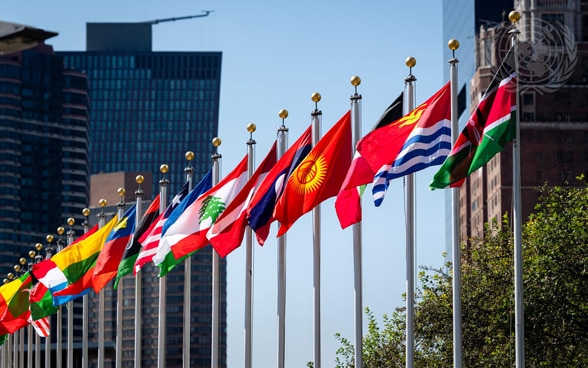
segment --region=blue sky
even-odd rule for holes
[[[349,108],[353,89],[349,79],[356,74],[363,80],[357,91],[363,96],[362,108],[363,132],[367,132],[403,88],[408,71],[404,60],[409,56],[416,57],[416,105],[425,100],[444,85],[443,68],[450,67],[441,55],[448,40],[442,40],[441,2],[436,0],[394,1],[295,1],[200,1],[106,0],[96,2],[24,0],[3,2],[2,20],[22,23],[57,32],[58,36],[48,41],[58,51],[85,50],[85,22],[133,22],[198,14],[203,10],[215,10],[208,17],[153,25],[153,51],[223,51],[219,128],[222,160],[222,175],[226,175],[246,153],[247,123],[256,123],[256,162],[260,162],[273,143],[280,122],[279,109],[288,109],[289,142],[293,143],[310,123],[310,112],[315,108],[310,95],[317,91],[323,96],[317,107],[323,112],[322,131],[326,132]],[[363,302],[379,319],[403,304],[402,295],[405,290],[405,200],[402,180],[396,180],[389,190],[382,206],[375,209],[368,189],[364,197],[363,248]],[[335,216],[334,202],[332,198],[322,203],[322,297],[322,364],[333,367],[338,344],[333,335],[338,332],[353,341],[354,331],[353,249],[351,229],[341,230]],[[287,234],[286,367],[302,367],[313,358],[313,311],[311,214],[303,216]],[[271,367],[276,365],[277,349],[276,241],[272,237],[263,248],[256,245],[254,250],[253,367]],[[416,265],[442,266],[445,247],[445,191],[429,191],[428,185],[436,167],[416,174]],[[228,256],[228,364],[230,368],[242,367],[244,339],[244,250],[244,246]]]

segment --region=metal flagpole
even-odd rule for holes
[[[14,343],[13,346],[13,351],[14,367],[16,368],[20,368],[19,363],[19,332],[18,330],[13,333],[13,339]],[[18,277],[18,273],[16,276],[15,274],[15,278]]]
[[[314,368],[321,368],[321,324],[320,291],[320,244],[321,237],[320,230],[320,203],[312,211],[313,254],[313,274],[314,296]],[[312,146],[314,147],[320,139],[321,133],[321,129],[322,111],[318,110],[318,103],[321,99],[320,93],[316,92],[311,95],[311,99],[315,104],[315,110],[311,112],[312,128]]]
[[[62,328],[63,322],[62,318],[63,314],[62,307],[61,304],[58,308],[56,315],[57,315],[57,329],[56,352],[56,367],[62,368],[63,346],[63,332]],[[57,230],[59,237],[56,243],[57,247],[56,248],[56,252],[62,251],[63,245],[63,241],[61,237],[65,230],[63,227],[59,227]]]
[[[122,368],[122,352],[123,318],[123,297],[124,299],[123,291],[124,289],[123,284],[125,283],[121,280],[117,285],[116,323],[115,354],[115,368]],[[117,190],[120,200],[117,206],[118,218],[120,222],[124,214],[125,206],[124,197],[126,193],[125,189],[121,187]],[[139,214],[136,218],[140,218]]]
[[[11,368],[12,366],[12,353],[11,348],[13,343],[12,334],[8,334],[7,340],[5,345],[6,351],[6,355],[7,359],[6,360],[6,364],[7,368]]]
[[[134,346],[134,368],[141,368],[142,350],[141,352],[142,346],[141,342],[142,336],[142,274],[139,269],[135,276],[135,326],[134,339],[135,337]],[[136,201],[136,209],[137,213],[136,220],[136,228],[138,229],[141,220],[142,208],[142,202],[144,193],[140,185],[144,182],[144,178],[142,175],[138,175],[135,180],[138,185],[138,189],[135,191]],[[119,282],[122,283],[122,278]],[[163,212],[163,209],[159,210]]]
[[[246,244],[245,277],[245,324],[244,328],[245,332],[245,368],[251,368],[252,364],[252,312],[253,300],[252,296],[253,292],[253,258],[252,235],[252,231],[250,227],[246,227],[245,238]],[[255,162],[254,157],[254,152],[256,141],[251,137],[256,128],[255,124],[251,123],[247,125],[247,130],[250,134],[250,138],[247,142],[248,150],[248,179],[251,177],[254,171]]]
[[[73,335],[74,313],[74,309],[73,300],[67,303],[67,360],[67,368],[73,368],[73,341],[74,337]],[[75,233],[72,227],[75,223],[75,218],[71,217],[67,219],[67,223],[70,227],[67,233],[67,245],[72,245],[74,236]]]
[[[514,241],[514,266],[515,278],[514,282],[515,296],[515,346],[516,368],[524,368],[525,364],[524,347],[524,330],[523,275],[522,234],[522,214],[521,191],[520,147],[520,113],[517,111],[515,115],[515,136],[513,140],[513,213]],[[520,20],[521,15],[516,11],[509,12],[509,19],[513,24],[513,28],[510,32],[512,36],[512,42],[514,57],[516,80],[516,105],[518,110],[520,105],[519,87],[518,54],[518,37],[520,33],[515,24]]]
[[[410,368],[414,367],[414,300],[415,278],[415,198],[415,180],[414,173],[406,175],[405,181],[406,187],[406,240],[405,238],[406,246],[406,367]],[[405,63],[409,68],[409,74],[405,79],[406,97],[405,114],[413,110],[414,106],[414,85],[416,78],[412,73],[412,69],[416,64],[416,59],[413,57],[408,57]]]
[[[285,320],[286,298],[286,238],[287,234],[284,234],[277,239],[277,258],[278,263],[277,268],[277,275],[278,279],[277,286],[278,301],[277,305],[278,331],[278,368],[285,368]],[[282,120],[282,124],[278,129],[277,139],[278,141],[278,152],[277,159],[279,160],[284,154],[287,148],[288,128],[284,125],[284,121],[288,116],[288,111],[284,109],[280,110],[278,115]]]
[[[51,335],[45,337],[45,368],[50,368],[51,366]],[[49,243],[45,250],[46,259],[50,259],[51,258],[53,254],[53,250],[54,250],[51,245],[51,241]],[[42,245],[43,244],[39,243],[36,245],[36,249],[40,251],[42,249]],[[39,352],[39,363],[37,364],[40,364],[40,349]],[[39,338],[39,344],[40,342],[40,336]],[[37,367],[38,365],[34,366]]]
[[[98,329],[98,351],[97,356],[98,364],[98,368],[104,368],[104,328],[104,320],[105,300],[105,296],[103,291],[99,292]],[[99,228],[101,228],[105,225],[106,221],[106,215],[104,212],[104,208],[107,204],[107,201],[104,199],[100,199],[99,204],[102,208],[100,213],[97,215],[99,219]],[[59,364],[57,367],[61,367]]]
[[[220,258],[217,252],[213,248],[211,261],[212,263],[212,312],[211,351],[211,368],[218,368],[219,364],[219,324],[220,302],[219,296],[220,294]],[[212,163],[212,187],[219,183],[220,179],[220,160],[223,156],[218,153],[218,148],[222,142],[219,137],[214,137],[212,143],[217,151],[211,155]]]
[[[352,225],[353,237],[354,271],[355,322],[355,368],[363,368],[363,358],[362,354],[363,342],[363,327],[362,274],[362,224],[359,222]],[[355,89],[354,94],[350,97],[352,113],[351,115],[352,121],[352,129],[353,139],[352,150],[350,154],[353,158],[354,152],[354,147],[361,137],[361,106],[362,96],[357,93],[357,88],[360,84],[361,80],[359,76],[352,76],[351,83]]]
[[[84,294],[82,298],[83,307],[82,308],[82,368],[88,368],[89,363],[88,360],[88,314],[88,294]],[[82,213],[85,218],[83,224],[84,230],[84,234],[89,231],[89,223],[88,218],[90,214],[90,208],[83,208]]]
[[[192,275],[191,270],[192,266],[191,257],[187,257],[185,260],[184,283],[184,313],[183,336],[183,368],[190,368],[190,353],[191,343],[190,339],[191,313],[191,281]],[[194,168],[191,164],[191,162],[194,158],[194,152],[189,151],[185,153],[185,157],[188,163],[184,170],[189,187],[189,193],[193,187],[193,178]]]
[[[31,324],[29,324],[27,330],[27,368],[32,368],[33,366],[33,343],[32,339],[33,329]],[[19,262],[24,268],[25,264],[30,272],[32,268],[32,263],[27,264],[27,260],[24,258],[20,258]]]
[[[165,349],[166,343],[165,339],[166,321],[166,277],[159,277],[159,308],[158,333],[157,368],[165,368]],[[168,165],[162,164],[159,171],[163,174],[162,178],[159,182],[160,188],[160,210],[165,210],[167,203],[167,198],[169,182],[165,175],[169,169]]]
[[[19,366],[20,368],[24,368],[24,338],[25,330],[24,328],[19,330]]]
[[[453,298],[453,354],[454,368],[462,368],[462,322],[461,299],[461,249],[459,209],[459,188],[451,188],[452,226],[452,258],[453,276],[452,280]],[[458,93],[458,76],[457,65],[459,61],[455,56],[455,51],[459,46],[459,41],[452,39],[448,42],[448,46],[452,51],[452,57],[449,61],[450,65],[451,131],[452,146],[454,145],[459,134],[458,117],[458,105],[457,101]]]

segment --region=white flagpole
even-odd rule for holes
[[[405,238],[406,246],[406,368],[414,368],[414,307],[415,261],[415,202],[414,198],[415,188],[415,182],[414,173],[406,175],[406,240]],[[412,111],[414,107],[414,85],[416,78],[412,73],[412,69],[416,64],[416,59],[413,57],[408,57],[405,63],[409,68],[409,75],[405,78],[406,100],[405,113]]]
[[[32,368],[33,366],[33,347],[32,336],[33,330],[32,325],[29,324],[28,328],[27,343],[27,368]],[[29,270],[31,269],[29,265]]]
[[[245,327],[245,368],[252,368],[252,329],[253,291],[253,258],[252,235],[251,227],[246,227],[245,237],[246,245],[245,284]],[[256,142],[252,137],[253,132],[256,130],[256,125],[252,123],[247,125],[247,130],[250,134],[250,138],[247,142],[248,150],[248,180],[253,175],[255,163],[254,151]]]
[[[191,257],[187,257],[185,260],[184,285],[184,308],[183,341],[183,368],[190,368],[190,352],[191,344],[190,340],[191,312],[191,270],[192,266]],[[186,180],[189,184],[189,193],[193,187],[193,178],[194,168],[191,164],[191,162],[194,158],[194,152],[188,151],[185,155],[188,164],[184,170],[186,176]]]
[[[517,111],[515,115],[515,136],[513,142],[513,213],[514,241],[514,266],[515,278],[514,282],[515,294],[515,346],[516,368],[524,368],[525,364],[524,341],[524,318],[523,285],[523,265],[522,242],[522,219],[521,186],[520,151],[520,113]],[[516,80],[516,105],[518,109],[520,105],[519,87],[518,58],[518,36],[520,32],[515,24],[521,17],[520,13],[513,11],[509,15],[509,19],[513,24],[513,28],[510,32],[512,36],[512,42],[514,57]]]
[[[166,277],[159,277],[159,308],[158,333],[157,368],[165,368],[165,353],[166,343],[165,339],[166,321]],[[162,179],[159,181],[160,189],[160,209],[163,210],[167,207],[167,197],[169,181],[165,176],[169,169],[168,165],[162,164],[160,167],[160,171],[163,175]]]
[[[278,344],[278,368],[285,368],[285,320],[286,298],[286,233],[278,238],[277,243],[277,259],[278,263],[277,268],[277,293],[278,301],[277,306]],[[278,129],[277,139],[278,141],[278,154],[277,158],[280,159],[286,151],[288,134],[288,128],[284,125],[284,121],[288,116],[288,111],[284,109],[279,111],[279,116],[282,120],[282,124]]]
[[[105,299],[104,293],[102,290],[99,294],[98,329],[98,350],[97,354],[98,368],[104,368],[104,328],[104,321]],[[100,199],[99,204],[102,208],[100,213],[97,215],[99,219],[99,228],[102,228],[106,223],[106,215],[104,212],[104,208],[108,202],[104,199]],[[62,367],[58,363],[57,367]]]
[[[320,295],[320,248],[321,244],[320,223],[320,203],[312,211],[313,254],[313,274],[314,296],[314,368],[321,368],[321,318]],[[312,128],[312,146],[314,147],[320,139],[321,133],[321,129],[322,111],[318,110],[318,103],[321,99],[320,93],[316,92],[311,95],[311,99],[315,104],[315,110],[311,112]]]
[[[24,338],[25,330],[24,328],[20,330],[19,331],[19,366],[20,368],[24,368]]]
[[[122,280],[121,279],[117,286],[116,322],[115,352],[115,368],[122,368],[122,350],[123,320],[123,297],[124,299],[123,289],[124,289]],[[125,208],[124,195],[126,194],[126,190],[122,187],[117,190],[118,195],[120,196],[120,200],[117,206],[118,217],[119,221],[123,218]],[[136,218],[140,218],[140,216],[136,214]],[[73,368],[72,366],[67,368]]]
[[[217,252],[213,248],[211,261],[212,263],[212,310],[211,353],[211,368],[218,368],[219,364],[219,337],[220,329],[219,325],[220,303],[220,258]],[[212,187],[219,183],[220,179],[220,159],[223,157],[218,153],[218,149],[222,142],[219,137],[215,137],[212,141],[213,146],[216,147],[217,151],[212,156]]]
[[[5,344],[6,362],[6,364],[7,368],[11,368],[12,366],[12,353],[11,349],[12,345],[12,334],[8,334],[7,340]]]
[[[89,359],[88,354],[88,294],[84,294],[82,298],[83,303],[82,314],[82,368],[88,368],[89,363],[88,360]],[[90,214],[90,208],[83,208],[82,213],[85,218],[83,225],[85,235],[89,230],[89,225],[88,218]]]
[[[353,237],[354,273],[355,321],[355,368],[363,368],[363,357],[362,353],[363,347],[363,303],[362,298],[363,294],[362,281],[362,226],[361,221],[352,225]],[[350,153],[353,158],[356,143],[361,139],[361,108],[362,96],[357,93],[357,88],[360,84],[361,80],[359,76],[353,76],[350,82],[355,88],[354,94],[350,97],[352,114],[351,114],[353,130],[353,140],[352,149]]]
[[[453,352],[454,368],[462,368],[462,321],[461,298],[461,247],[460,230],[459,207],[459,188],[451,188],[452,218],[452,260],[453,276],[452,280],[453,298]],[[459,41],[452,39],[448,42],[448,46],[452,51],[452,57],[449,61],[450,65],[451,131],[452,146],[454,145],[459,134],[458,115],[458,105],[457,101],[458,95],[458,77],[457,64],[459,61],[455,56],[455,51],[459,46]]]
[[[141,341],[142,337],[142,274],[139,269],[135,276],[135,310],[134,351],[134,368],[141,368],[142,350],[142,345]],[[137,230],[141,221],[142,207],[142,202],[144,193],[140,185],[144,182],[144,177],[138,174],[135,180],[139,186],[135,192],[136,200],[136,228]],[[123,283],[122,278],[119,283]],[[161,208],[160,211],[164,211]]]
[[[67,368],[73,368],[73,338],[74,340],[73,331],[73,326],[74,320],[73,318],[74,314],[73,305],[73,301],[67,302],[67,364]],[[73,243],[75,231],[71,228],[75,223],[75,218],[71,217],[67,219],[67,223],[70,227],[67,233],[67,244],[70,245]]]
[[[51,335],[45,337],[45,368],[51,368]],[[52,257],[53,248],[51,247],[51,243],[53,239],[53,236],[48,236],[47,240],[51,239],[45,251],[46,255],[46,260]],[[40,346],[38,352],[38,363],[34,366],[37,367],[40,365]],[[42,244],[38,243],[35,248],[39,250],[42,248]],[[39,346],[40,344],[40,337],[38,337]],[[39,335],[35,333],[36,337]]]

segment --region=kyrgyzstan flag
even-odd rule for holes
[[[283,235],[294,223],[300,217],[328,198],[336,196],[346,176],[347,171],[351,163],[351,144],[352,138],[350,112],[349,110],[319,141],[289,177],[284,190],[275,207],[274,216],[280,223],[280,227],[277,236]]]

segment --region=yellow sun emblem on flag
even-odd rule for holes
[[[428,104],[424,103],[409,113],[398,120],[396,122],[394,125],[396,125],[400,128],[401,128],[407,125],[413,125],[419,120],[426,109]]]
[[[298,194],[303,195],[313,192],[322,185],[325,180],[328,167],[327,168],[327,163],[324,157],[316,154],[311,154],[300,164],[291,176],[289,180],[291,184]]]

